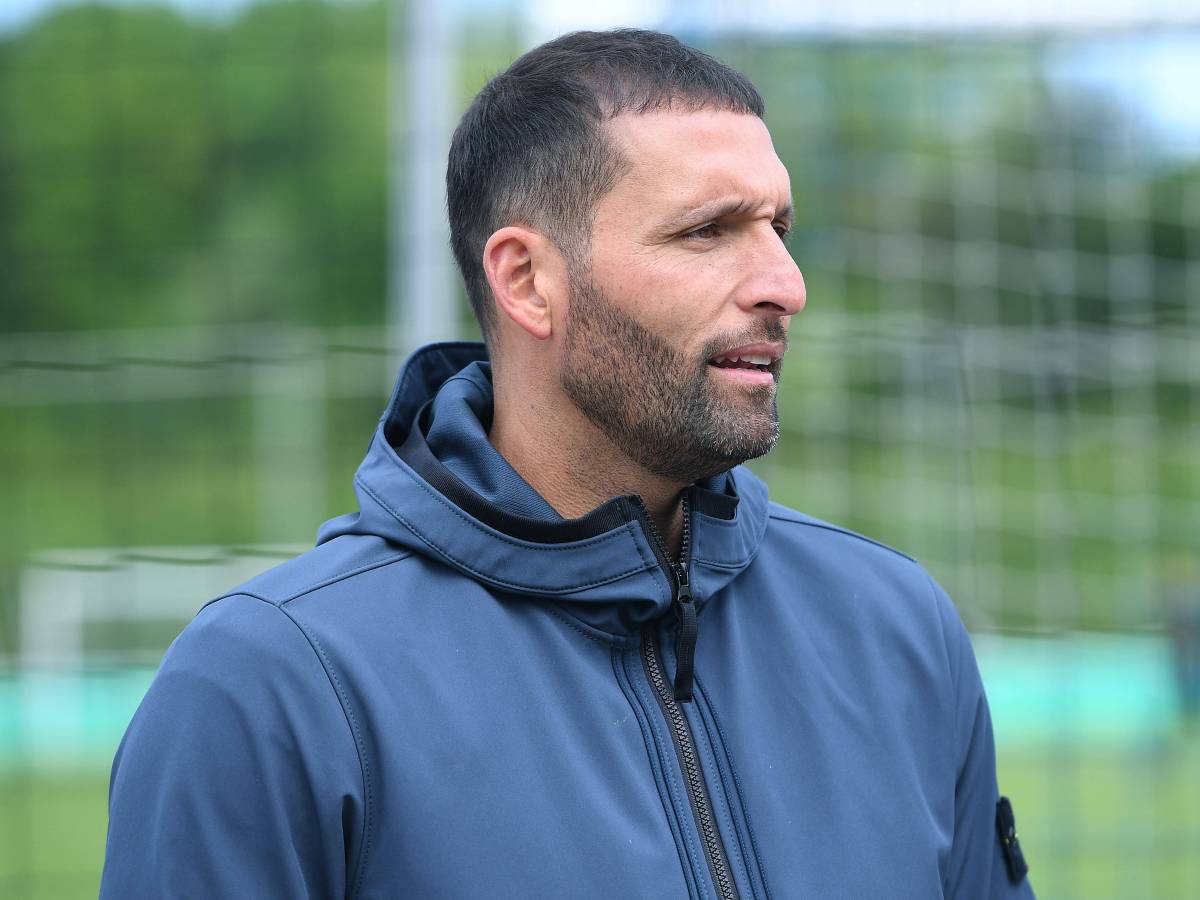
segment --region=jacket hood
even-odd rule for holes
[[[563,519],[498,453],[487,438],[492,412],[491,370],[483,343],[456,342],[425,345],[406,361],[354,482],[360,511],[327,522],[318,533],[318,544],[346,534],[373,535],[456,569],[466,576],[517,599],[552,599],[584,626],[609,636],[626,636],[670,610],[673,580],[639,497],[615,497],[578,519]],[[751,562],[762,540],[767,520],[766,486],[742,466],[688,488],[691,531],[690,571],[693,595],[699,608]]]

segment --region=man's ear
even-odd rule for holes
[[[565,269],[561,255],[555,246],[540,233],[521,226],[505,226],[492,234],[485,245],[483,253],[483,267],[497,305],[499,313],[539,340],[548,339],[552,332],[552,313],[558,304]]]

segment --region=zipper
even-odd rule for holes
[[[690,586],[689,568],[690,556],[690,492],[682,498],[683,530],[679,562],[671,562],[661,535],[640,499],[636,498],[661,565],[670,575],[674,587],[673,605],[680,623],[676,646],[677,666],[675,684],[670,685],[662,667],[655,626],[648,626],[643,632],[641,650],[643,666],[669,728],[685,783],[694,818],[704,846],[713,884],[720,900],[737,900],[738,895],[718,829],[692,734],[680,704],[692,700],[694,650],[698,629],[695,605]]]
[[[651,543],[662,569],[667,573],[673,589],[672,608],[678,620],[678,632],[676,640],[677,669],[674,684],[674,699],[679,702],[690,702],[692,698],[695,647],[698,634],[697,612],[690,586],[689,576],[691,532],[690,488],[682,500],[682,535],[679,561],[671,560],[659,531],[640,497],[632,496],[638,515],[651,539]]]

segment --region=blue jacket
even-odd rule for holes
[[[606,898],[1032,898],[1014,848],[999,836],[991,722],[968,637],[948,598],[914,561],[877,543],[769,502],[765,485],[741,467],[688,490],[684,567],[669,561],[637,498],[618,497],[577,520],[563,520],[492,448],[486,437],[491,408],[490,370],[480,344],[427,346],[408,361],[355,482],[361,510],[323,525],[316,548],[208,604],[171,646],[118,751],[113,769],[102,897]]]

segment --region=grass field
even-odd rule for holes
[[[0,872],[0,896],[14,900],[64,900],[96,896],[103,857],[106,823],[107,772],[94,769],[49,774],[25,770],[0,774]]]
[[[1200,737],[1195,734],[1152,746],[1114,750],[1082,747],[1003,755],[998,764],[1002,790],[1013,798],[1023,845],[1030,863],[1033,883],[1041,900],[1188,900],[1200,894]]]

